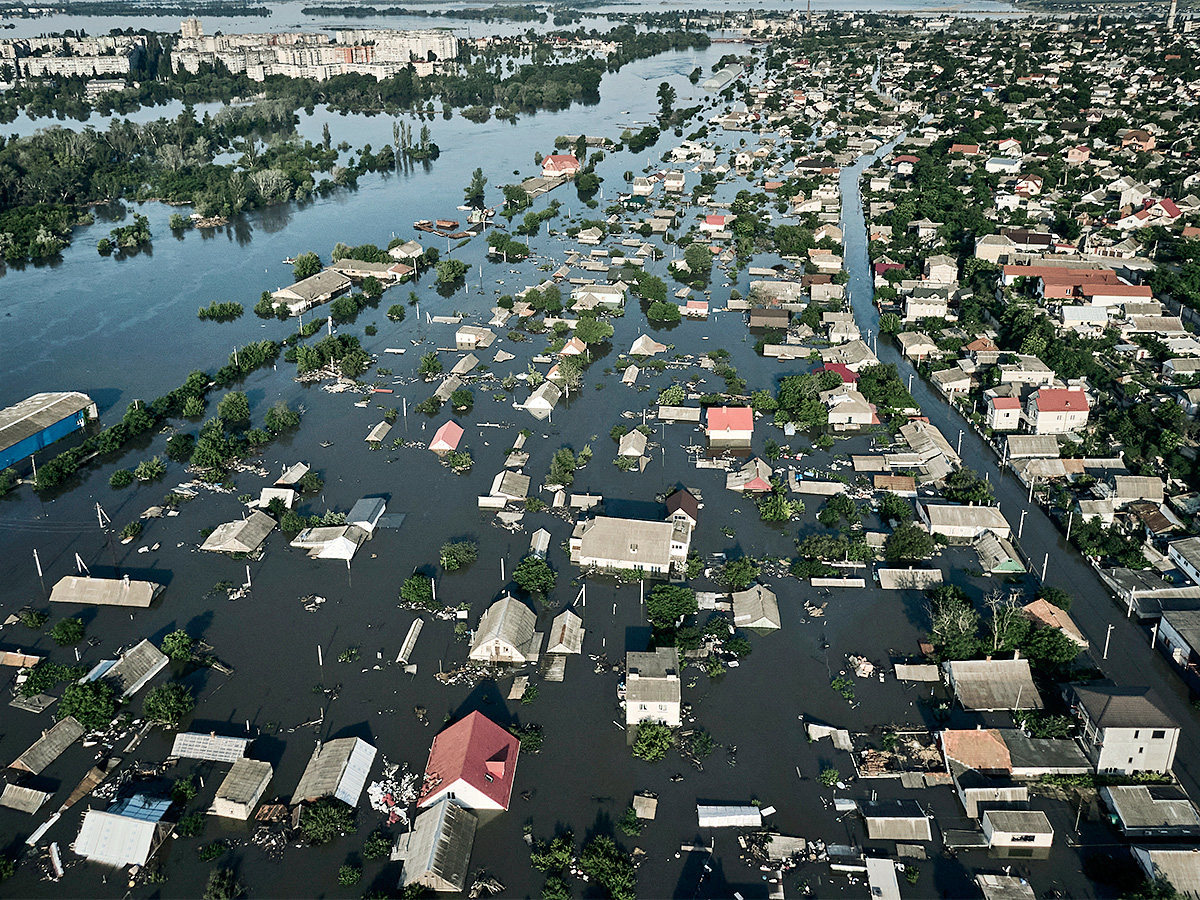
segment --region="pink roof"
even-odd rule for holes
[[[576,337],[572,337],[564,346],[560,352],[560,356],[573,355],[585,353],[587,345]]]
[[[994,409],[1020,410],[1021,405],[1018,399],[1010,397],[994,397],[989,399],[991,404]]]
[[[1076,389],[1052,388],[1041,388],[1036,394],[1036,407],[1039,411],[1048,412],[1054,412],[1089,411],[1089,405],[1084,391]]]
[[[702,310],[708,310],[708,302],[704,300],[688,300],[686,306],[687,309]]]
[[[451,451],[456,449],[464,432],[463,428],[451,419],[438,429],[430,443],[429,449],[434,451],[443,450]]]
[[[905,268],[903,264],[897,263],[880,262],[875,264],[874,269],[874,273],[877,275],[882,275],[889,271],[899,269]]]
[[[893,158],[892,163],[894,165],[906,162],[911,163],[915,163],[919,162],[919,158],[913,155],[901,155]]]
[[[760,477],[756,477],[745,483],[744,491],[755,491],[768,492],[773,490],[772,485],[768,482]]]
[[[425,776],[417,806],[425,805],[443,789],[461,780],[467,783],[504,808],[508,808],[513,785],[519,748],[518,739],[478,712],[474,712],[447,728],[434,738],[425,772]]]
[[[707,215],[705,219],[705,225],[723,226],[726,220],[726,216],[722,215]]]
[[[753,410],[749,407],[709,407],[708,412],[708,432],[753,431]]]

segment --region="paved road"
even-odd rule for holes
[[[1011,472],[1003,475],[995,453],[926,381],[917,376],[912,379],[912,393],[921,409],[954,446],[963,430],[961,452],[964,464],[982,474],[987,473],[995,488],[997,500],[1015,533],[1023,511],[1027,511],[1020,546],[1038,570],[1048,553],[1045,583],[1068,591],[1075,599],[1070,614],[1089,641],[1093,658],[1111,680],[1123,685],[1148,685],[1156,690],[1167,712],[1180,724],[1181,734],[1173,772],[1193,798],[1200,798],[1200,716],[1190,705],[1188,688],[1162,654],[1150,648],[1148,631],[1127,617],[1091,567],[1076,550],[1070,548],[1055,525],[1036,504],[1027,502],[1028,491]],[[872,302],[873,285],[859,183],[862,169],[873,157],[843,170],[841,177],[846,263],[849,274],[848,285],[856,320],[864,335],[878,331],[877,314]],[[879,341],[876,352],[882,363],[896,363],[904,381],[914,369],[890,340]],[[1113,625],[1107,659],[1101,659],[1109,624]],[[891,150],[891,145],[880,150],[881,155]]]

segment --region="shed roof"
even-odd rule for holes
[[[215,800],[237,805],[250,805],[256,803],[273,775],[273,768],[268,762],[244,758],[240,758],[235,761],[216,792]]]
[[[984,900],[1036,900],[1036,895],[1027,881],[1016,876],[981,873],[975,876],[976,882],[984,896]]]
[[[146,608],[163,587],[155,582],[130,580],[127,576],[121,579],[69,575],[61,579],[52,590],[50,602],[72,603],[87,605],[105,605]]]
[[[65,751],[70,745],[83,736],[86,730],[73,716],[68,716],[58,722],[11,764],[10,768],[21,769],[35,775],[39,774]]]
[[[585,632],[582,626],[582,618],[570,610],[565,610],[553,619],[547,650],[548,653],[580,653]]]
[[[1169,881],[1174,889],[1184,897],[1193,898],[1200,896],[1200,846],[1175,847],[1136,846],[1132,848],[1136,860],[1149,878],[1163,878]]]
[[[78,392],[48,392],[37,394],[0,411],[0,453],[66,418],[89,408],[94,404],[88,395]]]
[[[1008,459],[1035,458],[1058,458],[1060,454],[1057,438],[1053,435],[1025,435],[1011,434],[1006,437]]]
[[[931,823],[926,813],[916,800],[889,800],[887,801],[859,801],[859,808],[866,822],[869,839],[876,840],[932,841]]]
[[[51,793],[13,784],[6,784],[0,798],[0,806],[5,807],[29,814],[35,814],[44,802],[51,797]]]
[[[292,798],[292,804],[333,796],[353,806],[357,805],[377,749],[359,738],[348,737],[325,742],[315,748]]]
[[[1045,813],[1039,810],[992,809],[984,811],[983,820],[990,823],[994,831],[1006,833],[1053,833],[1053,829]]]
[[[138,796],[114,806],[108,811],[88,810],[73,846],[76,853],[96,862],[113,866],[144,865],[158,846],[160,833],[159,822],[171,803],[169,799],[155,801]]]
[[[1185,793],[1176,785],[1133,785],[1117,786],[1105,786],[1102,790],[1109,805],[1120,818],[1122,827],[1127,830],[1160,828],[1181,830],[1187,829],[1200,834],[1200,815]]]
[[[943,750],[947,758],[955,760],[976,771],[987,773],[1011,773],[1012,765],[1010,753],[1000,732],[996,729],[951,729],[941,732],[941,739]]]

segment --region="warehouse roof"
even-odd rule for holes
[[[36,394],[14,405],[0,411],[0,451],[5,450],[70,416],[93,406],[93,401],[88,395],[78,392],[49,392]]]
[[[949,662],[945,664],[956,694],[964,708],[976,710],[1023,709],[1042,709],[1042,702],[1030,672],[1029,661],[1025,659],[1007,660],[962,660]]]
[[[148,608],[155,597],[163,587],[155,582],[130,580],[127,576],[121,579],[98,578],[81,576],[65,576],[52,589],[50,602],[58,602],[91,605],[105,605]]]

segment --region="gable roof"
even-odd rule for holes
[[[961,660],[945,663],[956,694],[964,708],[973,710],[1024,709],[1042,709],[1042,701],[1032,678],[1028,659],[1007,660]]]
[[[240,552],[251,553],[257,550],[269,534],[275,528],[276,522],[272,517],[256,509],[246,518],[219,525],[204,541],[199,549],[216,552]]]
[[[946,757],[977,771],[986,773],[997,772],[1007,773],[1012,771],[1012,763],[1010,753],[999,730],[995,729],[952,729],[941,732],[942,749]]]
[[[753,431],[753,410],[749,406],[744,407],[709,407],[707,417],[707,426],[709,433],[715,432],[738,431]]]
[[[435,433],[429,445],[429,449],[435,451],[452,451],[456,449],[464,432],[463,428],[454,421],[450,420],[443,424]]]
[[[448,727],[434,738],[426,768],[424,781],[418,800],[418,806],[426,804],[444,787],[461,780],[470,785],[503,808],[508,808],[512,790],[520,745],[517,738],[477,711]]]
[[[471,654],[489,642],[498,641],[509,644],[513,649],[528,659],[536,656],[540,646],[540,635],[535,631],[536,615],[523,603],[512,597],[506,595],[491,605],[483,614],[471,645]]]
[[[398,840],[397,847],[404,854],[402,884],[406,886],[417,882],[435,891],[463,893],[478,820],[474,813],[452,802],[446,797],[439,802],[416,816],[411,831]]]
[[[680,488],[667,497],[665,503],[669,517],[678,512],[682,512],[695,522],[698,522],[699,502],[695,496],[686,488]]]
[[[353,806],[357,804],[376,753],[376,748],[357,738],[349,737],[329,741],[319,745],[315,748],[292,798],[292,804],[333,796]]]

